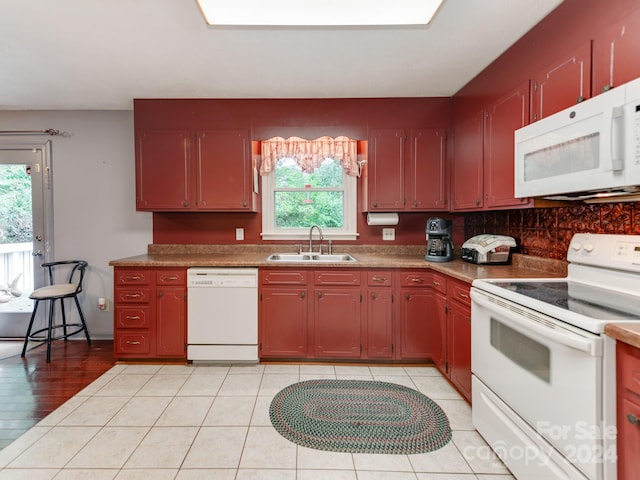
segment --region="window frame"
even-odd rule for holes
[[[275,171],[261,177],[262,181],[262,231],[261,235],[263,240],[301,240],[309,238],[309,228],[291,228],[287,229],[275,227],[275,192],[280,190],[276,189],[275,180]],[[320,226],[324,239],[341,240],[354,240],[358,239],[357,224],[357,177],[348,174],[343,170],[343,193],[344,197],[343,210],[343,217],[344,225],[341,229]]]

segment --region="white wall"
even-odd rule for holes
[[[54,251],[51,260],[74,259],[85,259],[90,264],[82,304],[92,338],[113,338],[113,268],[107,264],[111,260],[145,253],[152,240],[152,214],[135,211],[134,131],[132,111],[0,111],[0,130],[40,130],[52,128],[69,133],[68,137],[54,136],[31,137],[27,140],[51,140],[52,144]],[[111,300],[108,313],[97,310],[97,300],[101,296]],[[3,137],[0,142],[9,142],[17,137]],[[26,137],[20,137],[20,141],[26,141]]]

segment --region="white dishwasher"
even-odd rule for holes
[[[187,359],[192,361],[233,362],[258,362],[258,270],[254,268],[188,268],[187,273],[188,303],[187,328]]]

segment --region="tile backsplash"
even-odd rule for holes
[[[628,203],[596,204],[591,205],[583,204],[549,208],[479,212],[465,214],[464,232],[466,238],[483,233],[491,233],[507,235],[516,238],[520,253],[541,257],[565,260],[568,247],[573,234],[587,232],[613,234],[631,234],[640,235],[640,202],[630,202]]]

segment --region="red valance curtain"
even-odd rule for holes
[[[297,137],[291,137],[287,139],[280,137],[275,137],[261,142],[261,155],[262,159],[260,171],[262,175],[268,175],[274,168],[277,161],[282,158],[293,158],[304,172],[311,173],[327,158],[338,160],[346,173],[352,176],[358,176],[359,172],[357,160],[357,141],[345,136],[333,138],[326,136],[312,140],[308,140]]]

